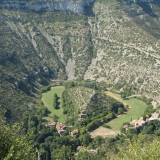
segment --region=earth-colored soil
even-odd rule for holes
[[[106,128],[105,128],[101,126],[102,127],[97,128],[97,129],[90,133],[91,137],[94,138],[97,136],[100,136],[104,138],[107,137],[111,137],[111,138],[115,137],[118,133],[121,133],[118,131],[114,131],[110,129]]]
[[[125,105],[128,105],[121,97],[119,94],[113,93],[109,91],[104,92],[109,96],[117,100]]]

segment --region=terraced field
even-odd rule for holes
[[[75,106],[78,108],[84,104],[85,104],[89,101],[91,96],[93,95],[95,91],[93,89],[82,87],[75,87],[68,90],[68,95],[70,98],[71,100],[72,98],[72,102],[74,105]]]

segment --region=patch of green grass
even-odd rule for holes
[[[59,117],[58,121],[64,123],[65,121],[65,115],[63,114],[62,103],[62,94],[64,90],[64,87],[60,86],[56,87],[52,87],[50,91],[47,92],[42,94],[42,101],[44,104],[48,109],[51,113],[48,114],[49,117],[53,118],[53,115],[57,115]],[[56,93],[59,98],[58,102],[60,103],[59,107],[61,108],[57,109],[54,109],[53,104],[53,97],[55,93]]]
[[[108,122],[107,125],[108,125],[115,131],[121,130],[120,129],[123,125],[124,122],[130,122],[131,120],[138,119],[142,116],[145,111],[145,110],[147,107],[147,105],[143,102],[142,101],[135,98],[132,98],[128,100],[120,100],[125,103],[123,104],[127,104],[132,108],[125,114],[121,115],[117,118],[112,120],[113,121]]]

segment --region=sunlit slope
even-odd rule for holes
[[[160,63],[160,18],[160,14],[159,1],[155,0],[154,3],[135,4],[131,3],[127,4],[122,0],[97,0],[92,8],[93,14],[89,16],[85,15],[78,15],[71,12],[49,12],[39,13],[23,11],[9,10],[0,10],[0,87],[1,93],[0,98],[2,99],[1,104],[4,108],[8,109],[10,113],[15,115],[17,108],[19,111],[19,115],[22,115],[21,107],[25,110],[34,105],[29,102],[33,101],[31,97],[37,97],[38,93],[38,88],[49,83],[51,79],[94,79],[107,82],[108,87],[123,91],[124,88],[130,90],[132,94],[142,94],[146,96],[151,97],[159,102],[159,97],[160,89],[159,85],[160,79],[159,67]],[[22,94],[26,104],[20,103],[18,99],[22,97]],[[7,91],[8,87],[9,93]]]

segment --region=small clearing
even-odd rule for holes
[[[119,133],[121,132],[118,131],[114,131],[110,129],[106,128],[105,128],[101,126],[102,127],[97,128],[97,129],[90,133],[91,137],[94,138],[98,136],[100,136],[104,138],[107,137],[113,138]]]
[[[114,119],[107,123],[114,131],[119,131],[123,125],[124,124],[122,123],[129,122],[135,119],[138,119],[142,116],[145,111],[147,107],[147,105],[142,101],[135,98],[131,98],[127,100],[123,100],[120,95],[112,93],[113,92],[106,92],[107,95],[112,97],[123,103],[124,105],[128,105],[132,108],[125,114],[121,114],[123,115],[118,116],[118,118]]]
[[[123,114],[114,119],[107,123],[107,125],[111,127],[111,129],[106,128],[102,127],[102,126],[98,128],[92,132],[90,134],[92,138],[95,138],[96,136],[100,136],[104,138],[106,137],[110,137],[112,138],[116,136],[118,134],[120,134],[120,130],[123,125],[124,122],[130,122],[131,120],[138,119],[142,116],[144,112],[147,107],[147,105],[142,101],[135,98],[131,98],[127,100],[123,100],[119,94],[113,93],[108,91],[104,93],[108,94],[107,95],[117,100],[125,105],[129,105],[129,106],[131,109],[125,114]]]
[[[66,122],[65,121],[65,115],[63,114],[62,103],[62,94],[64,90],[64,87],[63,86],[60,86],[56,87],[52,87],[50,91],[47,92],[42,94],[42,99],[41,99],[44,104],[45,108],[46,106],[50,112],[48,115],[49,117],[53,118],[53,115],[57,115],[59,117],[58,121],[62,123]],[[61,108],[57,109],[54,109],[53,106],[53,97],[55,93],[56,93],[59,98],[59,103],[60,103],[59,107]]]

